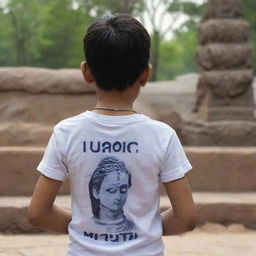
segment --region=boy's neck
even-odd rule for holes
[[[94,110],[93,108],[92,110],[93,112],[105,115],[115,116],[119,116],[130,115],[136,113],[136,111],[134,111],[132,105],[131,106],[118,104],[103,104],[97,103]],[[98,108],[100,109],[97,109]]]
[[[103,91],[98,89],[96,90],[97,98],[96,107],[102,108],[117,109],[121,109],[121,111],[102,110],[97,109],[93,110],[94,112],[107,115],[127,115],[134,114],[134,112],[130,111],[122,111],[124,109],[132,110],[133,108],[133,103],[135,100],[138,94],[134,89],[126,90],[125,92],[113,91]]]

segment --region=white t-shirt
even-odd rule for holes
[[[70,242],[68,252],[68,256],[132,256],[136,255],[143,256],[162,256],[164,247],[162,240],[162,224],[159,209],[160,194],[159,189],[159,182],[167,182],[181,178],[190,170],[191,166],[186,157],[175,131],[164,123],[152,119],[142,114],[135,114],[123,116],[111,116],[99,114],[87,110],[85,113],[66,119],[57,124],[46,149],[44,156],[37,169],[47,177],[62,181],[69,175],[72,206],[72,220],[69,225]]]

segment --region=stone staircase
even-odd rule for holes
[[[186,147],[185,151],[194,168],[188,175],[189,182],[193,191],[198,214],[198,224],[200,225],[209,222],[219,223],[225,225],[236,223],[244,224],[246,227],[256,229],[256,168],[256,148],[218,148]],[[0,232],[39,232],[27,222],[27,208],[37,179],[39,174],[35,170],[44,152],[44,147],[0,147],[1,178],[0,183]],[[70,202],[68,180],[63,185],[57,199],[57,204],[70,209]],[[170,203],[162,188],[160,210],[164,210],[170,207]]]
[[[77,70],[68,74],[68,80],[66,71],[58,71],[58,75],[51,73],[54,71],[27,69],[23,70],[18,68],[10,71],[7,67],[4,71],[0,68],[0,170],[1,174],[0,185],[0,232],[12,233],[29,232],[40,232],[27,222],[27,207],[39,174],[35,170],[42,156],[54,124],[65,118],[82,112],[93,107],[95,100],[95,94],[92,88],[85,85]],[[214,222],[226,225],[233,223],[239,223],[256,230],[256,147],[237,148],[233,147],[185,147],[186,153],[192,164],[193,170],[187,175],[193,191],[198,213],[198,224],[203,224],[207,222]],[[193,95],[195,89],[196,79],[189,79],[190,85],[186,80],[183,92],[180,88],[180,82],[163,82],[155,86],[151,84],[143,90],[135,106],[138,111],[168,123],[177,128],[182,120],[176,117],[180,114],[184,119],[188,114],[188,110],[192,109]],[[70,208],[68,181],[63,184],[56,203],[66,208]],[[161,193],[161,210],[168,208],[170,204],[162,188]],[[58,85],[64,83],[64,88]],[[75,84],[69,86],[70,81]]]
[[[208,223],[218,223],[226,226],[232,224],[242,224],[246,227],[252,229],[256,229],[256,206],[255,199],[256,193],[254,192],[235,193],[227,192],[194,192],[193,195],[197,209],[197,222],[199,226]],[[27,220],[27,209],[31,196],[0,196],[0,233],[36,233],[41,231],[31,226]],[[65,208],[70,209],[70,196],[66,195],[59,195],[56,200],[56,204]],[[162,195],[160,205],[162,211],[169,208],[170,204],[166,195]]]

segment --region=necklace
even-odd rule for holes
[[[91,109],[91,111],[94,110],[98,110],[96,109],[100,110],[113,111],[127,111],[137,113],[135,110],[131,109],[125,109],[113,108],[99,107],[95,107]]]

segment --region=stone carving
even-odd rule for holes
[[[206,93],[206,87],[204,82],[203,84],[203,80],[201,77],[199,77],[198,84],[197,83],[196,99],[194,107],[192,110],[192,112],[197,113],[199,110],[199,108],[202,104],[204,97],[205,99]]]
[[[225,43],[245,43],[248,41],[249,35],[249,26],[248,22],[245,21],[240,19],[236,20],[237,19],[210,19],[212,20],[208,20],[200,25],[199,30],[199,41],[202,45],[212,43],[216,43],[220,42]]]
[[[252,70],[243,70],[231,71],[223,70],[225,71],[220,71],[204,72],[200,78],[200,83],[205,84],[216,97],[225,98],[232,98],[237,97],[245,92],[252,82],[253,80],[253,74]]]
[[[253,73],[252,70],[252,50],[248,42],[249,28],[249,24],[245,21],[241,19],[242,15],[239,0],[209,0],[207,5],[203,23],[200,27],[199,32],[199,40],[201,44],[197,50],[197,58],[200,74],[199,81],[197,85],[196,101],[190,121],[184,122],[182,133],[183,143],[191,145],[217,145],[248,146],[256,145],[255,134],[256,125],[254,113],[254,102],[252,90]]]
[[[226,18],[240,18],[243,16],[240,3],[240,0],[209,0],[208,4],[207,5],[204,17],[205,20],[213,18],[219,18],[217,19]]]
[[[197,57],[198,63],[200,68],[204,70],[213,70],[236,69],[243,69],[243,68],[247,69],[252,67],[252,61],[251,57],[252,55],[252,51],[251,47],[247,44],[229,44],[228,47],[224,44],[209,44],[205,46],[199,46],[197,50]]]

